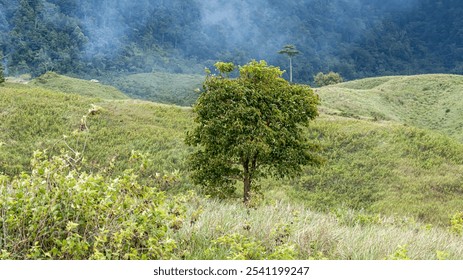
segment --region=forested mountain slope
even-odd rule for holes
[[[0,46],[7,75],[31,73],[36,77],[48,71],[78,75],[89,78],[117,73],[145,73],[155,71],[179,73],[201,73],[205,66],[210,66],[217,60],[224,60],[243,65],[251,59],[263,59],[284,69],[288,68],[287,58],[277,53],[285,44],[294,44],[301,52],[294,60],[294,77],[297,82],[309,83],[318,71],[336,71],[348,79],[371,76],[399,74],[438,73],[462,73],[461,59],[463,39],[461,35],[462,24],[463,2],[454,0],[430,1],[368,0],[302,0],[285,2],[269,0],[199,1],[163,0],[149,1],[69,0],[65,1],[45,0],[0,0]]]

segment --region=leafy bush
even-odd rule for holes
[[[119,177],[112,179],[99,174],[88,174],[68,164],[69,155],[56,156],[48,159],[45,152],[36,152],[31,162],[32,174],[24,174],[12,179],[5,176],[0,177],[0,241],[0,258],[9,259],[171,259],[177,244],[166,235],[169,228],[175,230],[182,226],[182,221],[185,210],[181,200],[168,200],[163,193],[154,188],[141,185],[137,182],[137,177],[132,170],[127,170]]]
[[[410,260],[410,258],[408,254],[408,245],[399,245],[396,250],[393,254],[389,255],[388,259],[391,260]]]
[[[461,235],[463,231],[463,212],[457,212],[451,217],[450,222],[450,231],[459,235]]]
[[[314,75],[314,80],[315,84],[319,87],[335,84],[342,83],[343,81],[343,79],[339,73],[332,72],[325,74],[321,72],[319,72],[315,77]]]
[[[254,239],[254,238],[234,233],[236,234],[228,234],[220,237],[216,240],[213,241],[214,247],[209,249],[209,253],[213,256],[217,256],[221,251],[225,251],[225,255],[227,259],[236,260],[260,260],[264,259],[277,260],[292,260],[296,258],[297,253],[294,245],[286,243],[274,246],[271,248],[267,248],[264,243]]]

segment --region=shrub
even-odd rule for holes
[[[337,84],[343,82],[343,79],[339,73],[336,73],[331,71],[327,74],[320,72],[315,76],[314,75],[314,80],[315,84],[319,87],[335,84]]]
[[[456,212],[450,219],[450,231],[459,235],[461,235],[463,231],[463,212]]]
[[[118,178],[112,179],[99,174],[85,174],[67,163],[68,155],[58,156],[48,159],[44,152],[36,152],[31,162],[32,174],[22,174],[16,178],[0,177],[0,240],[0,258],[11,259],[170,259],[177,244],[166,235],[169,228],[181,228],[185,207],[181,205],[181,201],[176,199],[168,200],[163,193],[152,187],[147,187],[139,184],[133,171],[127,170]]]
[[[389,255],[388,259],[391,260],[410,260],[410,258],[408,254],[408,245],[399,245],[396,250],[393,254]]]
[[[225,258],[233,260],[260,260],[264,259],[277,260],[293,260],[298,256],[294,245],[287,243],[277,245],[270,248],[266,248],[263,243],[250,237],[234,233],[236,234],[228,234],[218,238],[219,239],[213,241],[213,247],[209,249],[209,253],[212,256],[217,256],[220,251],[225,251]]]

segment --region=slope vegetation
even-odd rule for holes
[[[94,98],[75,94],[64,93],[31,85],[23,85],[8,83],[0,88],[0,173],[13,175],[28,169],[30,159],[34,151],[48,149],[52,154],[60,153],[61,150],[81,152],[85,156],[88,169],[93,170],[108,168],[114,160],[122,166],[111,166],[112,173],[131,167],[129,160],[133,151],[156,156],[149,156],[149,168],[145,172],[153,174],[167,170],[174,170],[182,167],[187,150],[183,143],[183,132],[191,123],[190,111],[184,108],[128,99],[116,100],[104,99],[98,97],[107,97],[106,93],[99,91],[101,85],[91,83]]]
[[[321,144],[325,164],[317,168],[307,168],[303,177],[289,181],[262,181],[266,201],[286,199],[291,203],[297,202],[318,210],[331,211],[344,208],[396,216],[409,216],[434,224],[447,225],[449,216],[461,209],[463,202],[463,144],[453,138],[439,133],[439,127],[423,123],[422,127],[433,128],[435,131],[389,121],[373,121],[370,106],[390,120],[407,120],[420,113],[400,109],[403,105],[387,98],[393,96],[410,102],[414,97],[403,97],[398,93],[401,87],[389,94],[381,89],[393,88],[400,79],[412,89],[427,87],[435,93],[444,79],[449,84],[457,84],[461,81],[459,76],[424,76],[399,78],[391,77],[364,80],[318,89],[323,101],[322,114],[308,132],[314,141]],[[144,158],[142,171],[139,175],[142,181],[148,183],[161,175],[175,175],[179,188],[190,187],[185,160],[190,150],[183,142],[185,132],[193,125],[191,109],[130,99],[124,100],[111,100],[99,98],[97,89],[93,98],[75,94],[68,94],[32,85],[20,85],[7,83],[0,91],[0,144],[0,172],[11,175],[27,170],[33,151],[46,149],[55,154],[72,149],[84,154],[86,170],[95,171],[105,170],[113,174],[119,174],[125,169],[141,165],[133,160],[134,156]],[[423,101],[418,100],[415,108],[424,108]],[[348,112],[356,118],[345,117],[343,112]],[[419,95],[416,91],[410,90],[415,96]],[[430,78],[435,78],[436,82],[430,82]]]
[[[201,87],[205,77],[201,75],[183,74],[175,74],[160,72],[154,72],[152,73],[142,73],[119,77],[112,79],[111,83],[133,98],[148,100],[150,101],[183,106],[190,106],[195,102],[198,96],[198,91]]]
[[[463,145],[455,133],[447,135],[437,127],[423,121],[421,128],[412,126],[411,117],[427,113],[411,109],[425,107],[425,96],[420,95],[419,88],[448,99],[450,111],[457,110],[459,101],[456,97],[460,76],[388,77],[363,80],[317,89],[323,101],[321,115],[307,132],[312,140],[320,144],[325,161],[322,166],[305,168],[303,176],[289,180],[262,180],[263,201],[256,200],[254,209],[245,208],[234,200],[218,201],[202,196],[200,191],[178,198],[176,194],[186,195],[186,190],[197,190],[189,181],[185,159],[191,151],[183,142],[185,132],[194,125],[191,108],[130,99],[108,99],[99,89],[101,85],[85,81],[71,80],[89,86],[83,92],[68,93],[30,83],[26,85],[8,82],[0,87],[0,191],[10,182],[26,182],[28,177],[20,172],[30,173],[34,176],[44,176],[46,170],[38,169],[31,173],[31,159],[35,150],[46,150],[48,156],[59,155],[66,160],[75,160],[80,179],[92,173],[96,179],[85,185],[89,189],[102,182],[101,176],[138,182],[167,192],[175,219],[166,231],[166,236],[176,242],[177,247],[172,252],[174,258],[185,259],[271,258],[388,259],[406,258],[419,259],[463,259],[461,239],[463,194]],[[416,106],[407,111],[395,98],[411,103],[410,99],[416,99]],[[24,201],[34,202],[36,198],[19,197]],[[404,97],[406,84],[410,97]],[[439,89],[445,86],[448,90],[442,93]],[[100,184],[101,190],[112,190]],[[429,100],[429,106],[439,107]],[[2,254],[1,258],[14,258]],[[177,202],[185,203],[177,208]]]

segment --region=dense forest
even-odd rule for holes
[[[454,0],[413,0],[409,1],[391,0],[304,0],[286,1],[264,0],[203,1],[195,0],[118,1],[102,0],[0,0],[0,55],[6,75],[18,75],[28,73],[36,76],[50,70],[65,74],[84,77],[157,71],[177,73],[200,73],[205,66],[210,66],[217,60],[231,61],[241,65],[253,58],[266,60],[285,69],[289,68],[287,58],[277,53],[286,44],[294,44],[301,54],[294,58],[294,77],[297,82],[313,82],[313,76],[319,72],[336,71],[347,79],[391,74],[446,73],[462,73],[463,35],[463,2]]]

